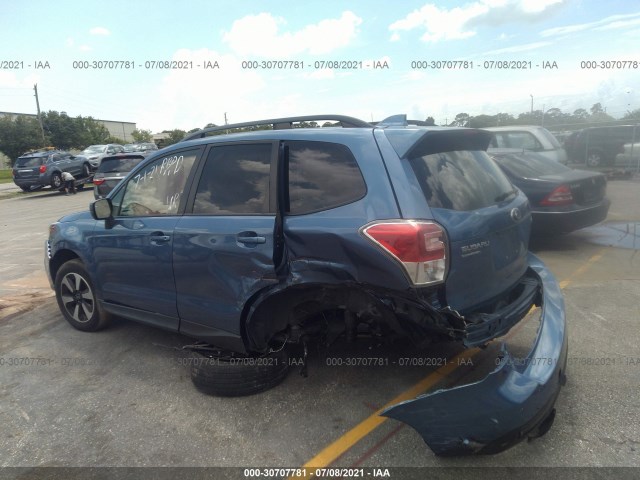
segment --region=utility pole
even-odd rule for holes
[[[41,115],[39,104],[39,101],[37,88],[37,84],[34,84],[34,88],[36,101],[37,111],[37,115],[39,123],[41,129],[42,141],[42,146],[45,147],[46,145],[44,130]]]
[[[533,115],[533,96],[534,95],[530,94],[531,100],[531,109],[530,113],[532,117]]]
[[[224,112],[225,125],[228,125],[227,114],[227,112]]]

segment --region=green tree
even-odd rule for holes
[[[35,149],[43,146],[41,132],[38,121],[31,117],[19,116],[14,120],[7,116],[0,118],[0,149],[10,160],[12,167],[17,158],[28,150]]]
[[[49,111],[42,114],[43,124],[45,132],[50,144],[62,149],[79,148],[83,148],[92,144],[109,143],[108,140],[110,136],[109,132],[104,125],[89,117],[78,116],[73,118],[68,116],[65,112]]]
[[[172,130],[166,130],[162,132],[168,134],[168,137],[162,140],[162,146],[165,147],[176,143],[182,140],[186,136],[186,132],[182,130],[178,129]]]
[[[435,121],[433,117],[431,116],[430,116],[426,118],[425,123],[428,126],[435,126]]]
[[[146,142],[151,142],[152,140],[152,132],[149,130],[143,130],[137,129],[133,131],[131,135],[135,142],[139,143]]]
[[[633,121],[637,122],[640,118],[640,109],[637,109],[633,111],[629,111],[623,116],[622,120],[627,121]]]
[[[479,115],[474,117],[470,117],[467,126],[474,128],[483,128],[496,126],[497,122],[496,120],[496,116],[485,115]]]
[[[465,113],[461,113],[457,114],[453,123],[454,126],[465,127],[467,126],[470,119],[470,118],[469,114]]]

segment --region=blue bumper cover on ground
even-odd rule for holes
[[[503,344],[503,357],[498,367],[484,379],[476,383],[434,392],[390,407],[381,414],[402,421],[415,429],[434,452],[439,455],[459,455],[483,453],[498,453],[528,437],[532,438],[544,434],[552,425],[555,413],[554,403],[564,382],[567,353],[567,336],[563,296],[555,278],[535,255],[530,253],[528,259],[530,269],[540,278],[542,286],[542,309],[538,333],[533,347],[525,359],[517,359],[511,356]]]

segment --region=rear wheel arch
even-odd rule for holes
[[[287,338],[284,333],[288,329],[302,325],[306,320],[327,312],[342,311],[360,315],[365,312],[369,315],[385,319],[388,323],[393,324],[393,312],[371,293],[356,284],[348,285],[341,283],[324,284],[314,283],[312,284],[281,286],[256,295],[245,310],[241,324],[241,335],[248,351],[261,352],[267,351],[276,340],[280,343],[287,340],[296,342],[295,338]]]

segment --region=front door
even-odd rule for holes
[[[179,152],[173,152],[168,156],[159,158],[133,174],[113,198],[114,208],[114,219],[111,225],[98,224],[92,238],[96,276],[101,286],[102,298],[109,310],[122,313],[137,320],[173,330],[178,330],[178,317],[172,259],[174,240],[174,230],[184,206],[183,191],[199,150],[192,149]]]

